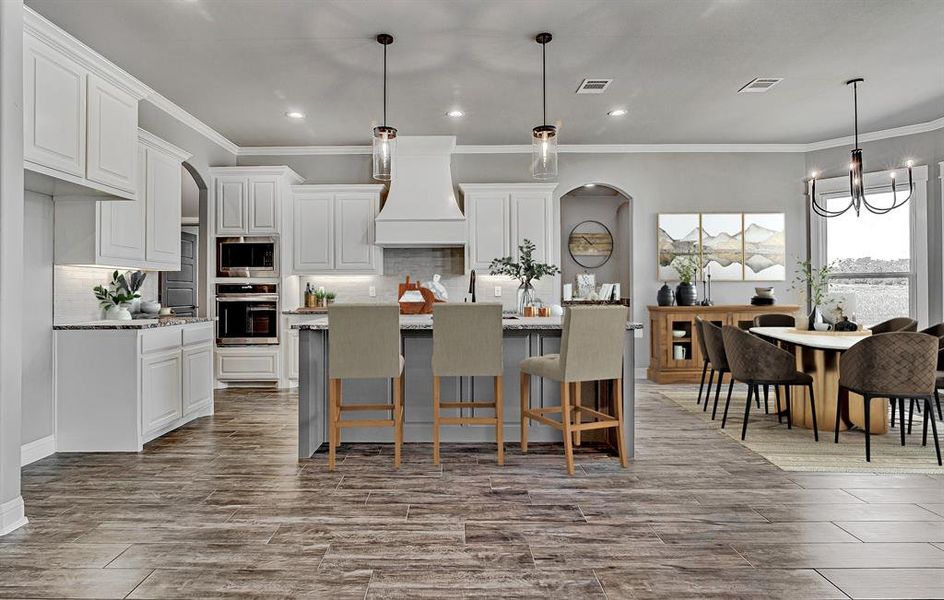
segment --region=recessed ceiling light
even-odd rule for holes
[[[450,110],[445,114],[449,117],[454,118],[458,118],[464,116],[464,112],[460,110]]]
[[[585,188],[591,188],[595,187],[596,184],[592,183],[589,183],[584,185]]]
[[[305,116],[305,114],[301,112],[295,111],[290,111],[285,113],[285,116],[291,119],[303,119]]]
[[[623,116],[627,114],[628,110],[624,108],[618,108],[607,112],[608,116],[615,117]]]

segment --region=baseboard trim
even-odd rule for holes
[[[21,495],[1,505],[0,506],[0,536],[5,535],[27,524],[28,520],[25,515],[25,506]]]
[[[635,379],[639,380],[643,380],[647,379],[647,367],[637,367],[635,370]]]
[[[21,466],[25,466],[56,453],[56,442],[55,435],[50,435],[21,446]]]

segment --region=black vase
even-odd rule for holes
[[[657,296],[657,302],[659,306],[672,306],[675,301],[675,292],[665,283],[659,290]]]
[[[694,306],[697,302],[697,289],[693,282],[681,282],[676,289],[676,301],[679,306]]]

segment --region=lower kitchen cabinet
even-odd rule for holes
[[[105,329],[92,324],[79,328],[56,327],[55,343],[56,363],[56,445],[59,452],[119,452],[140,451],[145,443],[194,419],[213,414],[213,345],[214,329],[212,321],[150,328]]]
[[[244,382],[248,381],[269,382],[274,382],[279,379],[280,371],[280,344],[271,346],[252,346],[218,347],[215,354],[216,368],[216,378],[222,382]]]

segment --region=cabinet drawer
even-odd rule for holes
[[[181,332],[182,328],[178,326],[166,327],[142,331],[141,351],[144,354],[157,351],[164,349],[179,347],[181,344]]]
[[[240,348],[229,349],[220,348],[215,352],[216,373],[219,380],[242,380],[256,381],[275,380],[279,378],[279,347],[268,349]]]
[[[182,342],[184,346],[195,344],[202,342],[208,341],[213,339],[213,324],[209,322],[198,325],[194,325],[183,327]]]

